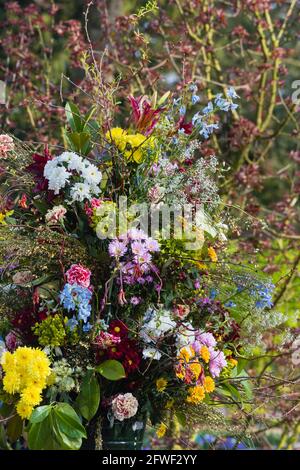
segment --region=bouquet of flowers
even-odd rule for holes
[[[129,97],[130,115],[124,102],[116,106],[115,124],[95,118],[94,106],[84,117],[73,103],[66,104],[67,124],[64,135],[64,147],[35,153],[32,148],[5,134],[0,136],[1,178],[0,234],[1,238],[0,333],[1,374],[0,378],[1,424],[8,447],[17,441],[31,449],[59,449],[141,447],[146,423],[154,427],[159,438],[172,431],[172,419],[183,426],[189,423],[210,425],[210,412],[218,416],[221,423],[227,421],[218,409],[225,403],[236,403],[251,394],[244,361],[255,349],[266,329],[282,322],[282,316],[271,312],[273,285],[250,266],[246,268],[230,259],[227,249],[227,239],[234,226],[222,204],[218,189],[226,169],[209,149],[209,140],[221,126],[219,115],[227,116],[236,109],[238,96],[233,88],[215,96],[206,106],[202,105],[195,84],[188,84],[178,96]]]

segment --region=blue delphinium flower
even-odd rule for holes
[[[67,324],[70,329],[73,330],[74,330],[74,329],[78,324],[78,320],[73,316],[72,318],[68,320]]]
[[[66,310],[71,311],[77,311],[77,319],[75,315],[68,323],[72,329],[78,324],[78,320],[82,320],[86,324],[91,314],[91,308],[90,301],[92,296],[92,292],[87,288],[80,286],[76,284],[72,284],[66,283],[63,289],[60,294],[60,303]]]

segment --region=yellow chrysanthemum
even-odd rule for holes
[[[26,404],[34,406],[38,405],[41,401],[42,400],[41,393],[41,388],[37,387],[28,387],[23,390],[23,391],[21,395],[22,399],[22,401]]]
[[[215,389],[215,383],[213,379],[209,376],[206,376],[204,380],[204,387],[206,392],[209,393],[213,392]]]
[[[124,151],[126,146],[126,141],[127,131],[121,128],[117,127],[113,128],[106,132],[105,138],[106,138],[108,142],[113,142],[117,146],[120,151]]]
[[[33,410],[33,406],[30,405],[24,402],[22,401],[24,400],[20,400],[17,404],[16,406],[16,410],[19,416],[23,419],[29,419]]]
[[[166,389],[168,382],[165,378],[160,378],[156,380],[156,388],[158,392],[162,392]]]
[[[124,153],[125,157],[130,160],[134,160],[136,163],[140,163],[143,159],[143,151],[145,150],[146,144],[146,142],[149,146],[150,140],[151,139],[149,139],[143,135],[138,133],[139,134],[129,135],[126,138],[126,149]]]
[[[191,359],[195,357],[195,353],[194,349],[190,346],[188,346],[183,348],[182,348],[179,353],[179,360],[181,360],[185,362],[186,363],[188,363]]]
[[[216,262],[218,261],[218,257],[216,252],[214,248],[213,247],[209,247],[207,251],[208,253],[208,255],[212,262]]]
[[[132,160],[137,163],[141,163],[143,159],[144,152],[147,148],[152,147],[154,143],[154,139],[151,137],[147,137],[142,134],[138,133],[134,134],[128,134],[126,130],[118,127],[110,129],[105,136],[108,142],[113,142],[116,146],[124,155],[128,160]]]
[[[205,397],[205,391],[203,386],[202,385],[198,385],[194,387],[190,387],[188,390],[189,395],[187,396],[186,401],[190,403],[197,404],[201,402]]]
[[[3,360],[5,374],[3,380],[3,387],[6,392],[11,394],[20,393],[21,397],[16,409],[19,415],[24,419],[29,417],[34,406],[38,405],[42,399],[41,395],[43,390],[46,386],[46,381],[51,372],[50,366],[50,362],[46,354],[42,350],[26,347],[19,347],[13,354],[5,352]]]
[[[208,363],[210,359],[210,354],[209,350],[206,346],[202,346],[201,350],[200,351],[201,358],[203,359],[205,363]]]
[[[27,347],[18,347],[14,354],[16,363],[21,368],[26,367],[28,362],[32,359],[33,355],[33,351],[31,348]]]
[[[228,359],[228,362],[233,369],[238,363],[239,362],[235,359],[233,358],[229,358],[231,359]]]
[[[201,364],[197,361],[199,360],[195,360],[189,364],[189,368],[192,373],[194,377],[193,377],[195,381],[198,380],[199,377],[201,373],[202,369]]]
[[[3,387],[4,391],[10,394],[13,394],[19,392],[20,388],[20,380],[18,376],[15,372],[10,372],[6,373],[3,379]]]
[[[167,429],[167,426],[163,423],[161,423],[156,431],[156,434],[158,438],[162,438],[165,434]]]
[[[1,360],[1,364],[4,371],[4,372],[8,372],[13,370],[15,367],[15,358],[13,354],[7,351],[3,353]]]

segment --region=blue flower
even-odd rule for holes
[[[193,126],[196,124],[198,124],[202,122],[202,117],[198,111],[192,118],[192,122]]]
[[[214,101],[216,106],[223,111],[227,112],[229,111],[231,106],[231,102],[223,98],[221,94],[218,94],[215,99],[215,101]]]
[[[273,306],[272,296],[274,291],[275,287],[273,284],[269,283],[257,282],[252,288],[250,292],[251,295],[256,298],[255,306],[258,308],[262,309],[267,308],[272,308]]]
[[[207,106],[202,110],[202,114],[205,115],[210,114],[213,110],[213,105],[211,101],[207,104]]]
[[[186,112],[186,107],[183,105],[182,105],[179,110],[179,114],[182,116],[184,116]]]
[[[208,139],[211,134],[212,134],[214,130],[219,128],[219,125],[216,123],[210,124],[202,123],[202,127],[198,133],[206,139]]]
[[[69,320],[68,325],[73,329],[77,325],[79,320],[83,320],[83,323],[87,323],[88,319],[91,314],[91,308],[90,301],[92,296],[92,292],[87,288],[80,286],[76,284],[72,284],[66,283],[63,289],[60,294],[60,303],[63,307],[69,311],[77,311],[77,319],[75,315],[73,318]]]
[[[217,289],[213,288],[210,290],[209,298],[213,300],[217,297],[218,292]]]
[[[84,326],[83,324],[83,332],[87,333],[91,330],[92,326],[88,321]]]
[[[196,93],[198,89],[197,85],[195,84],[191,84],[189,88],[189,89],[192,93]]]
[[[200,97],[197,95],[193,94],[192,97],[192,103],[193,105],[198,103],[200,101]]]
[[[230,300],[228,301],[223,305],[228,308],[235,307],[236,307],[236,304],[232,301]]]
[[[238,96],[234,88],[233,87],[229,87],[231,88],[226,89],[226,94],[229,98],[234,99],[235,99],[239,98],[239,94]]]
[[[68,320],[67,324],[68,326],[71,330],[72,332],[74,329],[78,324],[78,320],[73,316],[72,318]]]

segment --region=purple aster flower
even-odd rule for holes
[[[148,238],[145,243],[147,250],[149,250],[151,252],[158,252],[160,249],[159,244],[156,240],[152,238]]]
[[[217,344],[215,339],[212,333],[206,332],[201,332],[195,335],[198,342],[205,346],[209,348],[214,348],[216,345]]]
[[[135,306],[140,304],[141,302],[141,298],[136,296],[134,296],[130,299],[130,303]]]
[[[227,361],[226,361],[224,353],[222,351],[210,349],[210,356],[209,369],[212,376],[214,378],[219,376],[223,368],[227,366]]]
[[[121,257],[122,256],[127,252],[127,248],[126,243],[125,241],[114,240],[110,242],[108,249],[110,256],[117,258]]]

